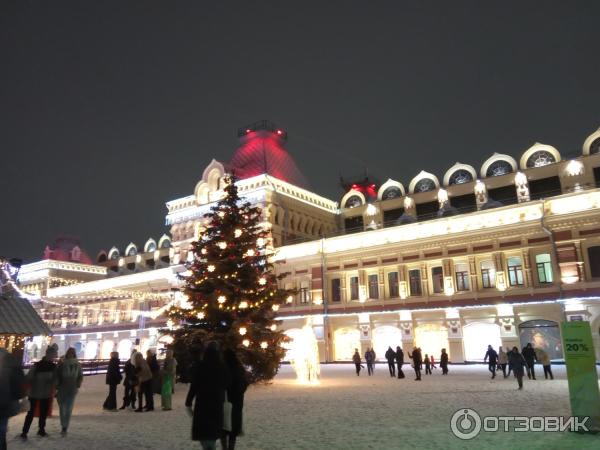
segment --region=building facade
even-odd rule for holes
[[[477,170],[468,164],[456,163],[440,178],[423,170],[406,185],[391,178],[381,184],[367,178],[348,184],[339,204],[311,192],[284,146],[288,133],[265,120],[239,129],[240,144],[229,163],[210,162],[191,195],[167,203],[166,223],[172,236],[146,242],[142,251],[132,244],[122,251],[116,248],[99,253],[94,264],[48,259],[22,267],[20,277],[22,288],[41,295],[43,308],[59,347],[75,346],[83,357],[104,357],[115,348],[126,355],[132,346],[159,348],[169,342],[157,330],[168,325],[162,312],[180,299],[181,274],[190,258],[189,248],[211,205],[221,197],[225,175],[235,173],[241,196],[264,209],[264,225],[271,229],[277,271],[284,276],[281,286],[298,291],[278,311],[283,330],[293,338],[305,325],[313,327],[322,361],[349,361],[355,348],[373,347],[380,358],[389,345],[411,350],[415,345],[436,356],[446,347],[453,362],[482,360],[487,345],[510,347],[528,342],[547,349],[553,359],[562,359],[559,325],[564,320],[585,320],[591,323],[597,356],[600,360],[600,191],[600,130],[588,136],[579,155],[565,160],[554,146],[536,143],[524,152],[518,160],[506,154],[494,154]]]

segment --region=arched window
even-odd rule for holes
[[[597,138],[590,144],[589,151],[590,149],[589,153],[590,155],[599,153],[600,151],[600,138]]]
[[[424,192],[431,191],[436,189],[436,186],[435,181],[429,178],[423,178],[417,182],[414,188],[414,192],[418,193],[419,192]]]
[[[488,167],[486,173],[486,177],[501,176],[512,172],[513,170],[512,165],[508,161],[504,160],[496,160]]]
[[[398,198],[402,196],[402,192],[399,187],[395,186],[391,186],[387,188],[386,188],[381,196],[382,200],[386,200],[396,198]]]
[[[147,252],[152,252],[156,250],[156,243],[152,241],[148,243],[145,250]]]
[[[345,204],[345,208],[353,208],[361,205],[363,203],[362,202],[361,198],[357,195],[352,195],[346,200]]]
[[[137,254],[137,249],[136,247],[132,245],[129,249],[127,253],[127,256],[133,256]]]
[[[171,246],[171,240],[169,239],[164,239],[161,243],[161,248],[170,248]]]
[[[113,260],[117,260],[120,256],[119,251],[116,249],[110,252],[109,259]]]
[[[541,167],[556,162],[555,157],[549,152],[544,150],[540,150],[533,153],[527,160],[526,164],[527,168]]]
[[[471,173],[469,171],[462,169],[458,169],[460,170],[456,170],[450,177],[449,180],[449,185],[461,184],[466,183],[473,181],[473,177]]]

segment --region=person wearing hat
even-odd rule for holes
[[[56,364],[52,361],[57,357],[58,349],[55,343],[46,349],[45,356],[30,369],[27,375],[27,381],[29,385],[28,397],[30,404],[30,408],[26,416],[22,431],[21,438],[26,439],[34,417],[34,413],[39,413],[38,431],[38,435],[43,437],[47,436],[45,429],[47,415],[52,403],[52,399],[55,389],[57,380],[56,369]]]

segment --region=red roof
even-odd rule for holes
[[[266,130],[250,131],[240,138],[241,144],[233,156],[229,164],[229,169],[234,171],[239,180],[249,178],[263,174],[267,174],[294,185],[304,188],[308,188],[308,183],[293,159],[284,147],[284,140],[274,132]]]
[[[44,253],[44,259],[49,259],[67,262],[76,262],[84,264],[95,264],[89,256],[80,246],[80,242],[78,238],[69,236],[61,236],[56,238],[55,242],[51,245],[46,246]]]

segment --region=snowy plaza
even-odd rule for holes
[[[553,366],[555,380],[545,380],[539,372],[537,381],[525,381],[525,389],[519,392],[514,378],[503,379],[501,374],[494,380],[490,380],[486,365],[450,365],[450,375],[442,376],[439,368],[420,382],[414,382],[412,369],[405,364],[406,379],[390,379],[386,365],[378,364],[373,377],[368,377],[365,369],[358,378],[351,364],[322,365],[320,385],[299,385],[290,366],[283,366],[273,382],[266,385],[254,385],[247,391],[244,412],[244,434],[238,441],[238,449],[396,449],[404,448],[451,449],[505,448],[584,449],[600,448],[600,436],[564,432],[543,433],[539,432],[518,433],[512,432],[483,433],[468,442],[455,438],[450,429],[450,418],[460,408],[472,408],[482,416],[502,415],[513,416],[570,416],[570,411],[565,366]],[[183,404],[188,385],[177,384],[173,411],[157,411],[138,414],[131,411],[103,412],[102,406],[107,390],[103,375],[86,377],[77,399],[69,434],[64,438],[60,437],[56,403],[47,426],[49,437],[41,438],[35,435],[37,423],[33,424],[28,442],[21,442],[18,437],[25,414],[12,418],[9,425],[9,449],[81,450],[112,449],[181,449],[200,448],[199,444],[190,440],[190,420]]]

